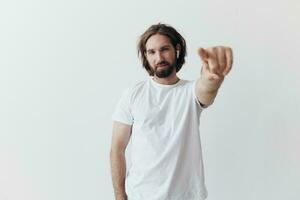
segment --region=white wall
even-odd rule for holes
[[[199,75],[201,64],[196,52],[198,47],[208,47],[214,45],[227,45],[233,47],[235,60],[232,72],[225,81],[213,106],[202,113],[201,132],[206,175],[206,181],[209,194],[208,200],[283,200],[300,200],[300,120],[300,74],[299,63],[300,2],[295,0],[263,0],[241,1],[235,0],[185,1],[179,0],[161,1],[157,0],[147,1],[134,0],[130,1],[62,0],[43,1],[33,0],[24,1],[12,0],[0,2],[0,184],[0,200],[94,200],[98,199],[113,200],[113,195],[108,158],[111,138],[111,113],[124,88],[146,78],[147,74],[142,68],[136,54],[136,44],[138,36],[150,25],[159,22],[169,23],[180,31],[187,41],[188,47],[187,63],[179,74],[182,79],[196,79]]]

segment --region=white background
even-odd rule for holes
[[[32,0],[24,1],[11,0],[0,2],[0,170],[0,200],[113,200],[113,190],[110,176],[109,157],[111,134],[111,114],[123,90],[128,86],[147,78],[147,74],[142,67],[137,57],[136,46],[138,37],[151,25],[160,22],[168,23],[176,28],[187,39],[188,51],[187,61],[179,74],[180,78],[192,80],[199,76],[201,62],[196,52],[198,47],[207,47],[215,45],[229,45],[234,51],[234,64],[233,69],[225,81],[213,106],[203,112],[201,119],[201,134],[208,192],[208,200],[300,200],[300,71],[299,67],[300,47],[300,3],[296,0],[254,0],[248,1],[232,0],[186,1],[178,0],[162,1],[158,0],[146,1],[56,0],[48,1]]]

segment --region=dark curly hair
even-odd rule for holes
[[[138,55],[141,59],[143,66],[151,77],[155,74],[154,73],[149,64],[145,55],[146,49],[146,45],[147,41],[152,35],[156,34],[160,34],[166,36],[170,39],[171,43],[175,50],[178,43],[180,46],[180,50],[179,55],[177,59],[176,72],[180,71],[180,70],[182,66],[185,62],[186,50],[186,44],[185,40],[174,28],[169,25],[160,23],[159,23],[149,27],[144,33],[140,36],[137,48],[138,52]]]

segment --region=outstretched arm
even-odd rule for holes
[[[206,107],[212,104],[223,81],[225,77],[230,71],[232,67],[233,59],[232,49],[228,47],[220,46],[208,48],[207,49],[199,48],[198,53],[203,63],[200,78],[198,78],[196,85],[196,95],[200,103],[205,107]]]

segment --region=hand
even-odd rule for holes
[[[200,56],[203,63],[203,65],[201,71],[201,78],[203,86],[209,91],[213,91],[218,90],[223,81],[225,76],[229,73],[232,67],[233,59],[232,49],[228,47],[221,46],[217,46],[215,47],[211,47],[206,49],[200,48],[198,49],[198,53]]]

